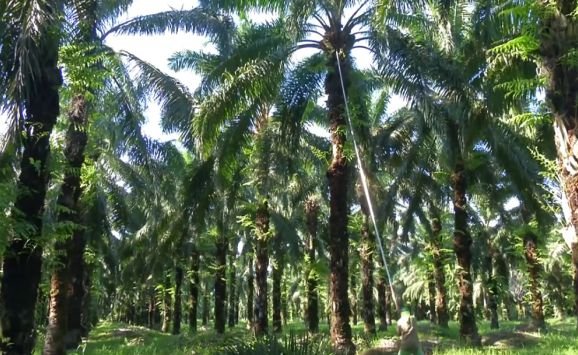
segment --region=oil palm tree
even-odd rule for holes
[[[4,311],[1,316],[3,337],[2,351],[8,354],[30,354],[35,346],[34,315],[42,264],[42,245],[38,242],[42,231],[42,218],[49,175],[47,162],[50,154],[50,136],[59,114],[59,89],[62,83],[62,76],[58,67],[58,55],[61,37],[63,1],[48,1],[38,4],[33,1],[7,1],[2,4],[0,47],[0,65],[2,72],[0,79],[0,90],[3,108],[12,114],[9,132],[22,137],[17,146],[22,150],[17,187],[17,194],[13,207],[15,226],[11,235],[4,233],[3,238],[8,244],[4,251],[1,296]],[[6,139],[17,139],[13,136]]]
[[[564,213],[568,227],[565,233],[571,251],[574,268],[574,283],[575,311],[578,328],[578,223],[574,216],[578,208],[578,203],[576,199],[578,178],[576,172],[576,136],[575,129],[578,119],[576,114],[578,103],[576,96],[578,89],[578,71],[575,64],[576,58],[570,54],[576,52],[578,36],[575,30],[578,23],[574,14],[578,5],[577,1],[559,1],[553,4],[543,1],[533,2],[542,16],[539,27],[539,46],[538,51],[541,65],[547,81],[546,88],[546,99],[554,117],[558,158],[562,163],[559,172],[565,198],[562,203],[569,205],[570,214],[563,205]],[[571,60],[566,60],[566,56],[571,56]]]
[[[331,200],[330,226],[333,276],[331,289],[333,297],[332,339],[337,350],[350,351],[353,347],[348,319],[350,311],[347,296],[347,231],[347,163],[344,153],[346,123],[341,78],[347,91],[350,83],[350,72],[352,67],[351,50],[363,45],[363,41],[377,39],[368,29],[375,23],[370,20],[375,8],[360,2],[306,1],[296,4],[289,4],[279,1],[251,1],[241,4],[229,1],[201,2],[201,7],[210,8],[216,11],[256,8],[275,10],[290,15],[272,24],[260,26],[262,35],[249,42],[242,42],[245,56],[235,55],[219,67],[230,68],[231,75],[201,103],[192,127],[205,145],[210,148],[224,122],[239,117],[240,113],[252,110],[253,114],[247,116],[257,119],[260,102],[270,102],[279,92],[280,84],[285,77],[284,72],[292,69],[287,64],[292,52],[302,48],[315,48],[320,52],[309,63],[319,63],[317,72],[322,74],[309,77],[316,84],[307,86],[317,88],[325,75],[325,90],[328,95],[327,106],[327,115],[332,136],[334,158],[328,171]],[[167,29],[194,29],[191,21],[185,21],[188,11],[173,11],[155,16],[160,21],[143,21],[137,19],[119,27],[122,32],[158,33]],[[352,8],[352,16],[347,20],[345,8]],[[224,103],[231,97],[241,98],[233,102]],[[302,128],[302,122],[297,121],[294,126]],[[399,7],[409,12],[408,7]]]
[[[533,184],[529,181],[523,182],[525,177],[517,172],[526,170],[537,176],[540,168],[527,149],[530,141],[507,125],[504,119],[512,109],[521,108],[520,103],[514,100],[504,100],[504,95],[493,89],[511,72],[493,76],[477,75],[489,64],[484,51],[501,37],[497,30],[501,27],[501,19],[491,16],[491,6],[483,1],[472,8],[463,1],[433,3],[424,18],[429,26],[416,26],[405,36],[395,38],[390,36],[389,47],[381,48],[393,55],[391,65],[381,67],[384,78],[393,82],[394,91],[408,96],[411,106],[420,107],[418,115],[422,116],[426,134],[416,140],[431,136],[436,137],[433,142],[444,152],[440,155],[439,164],[446,169],[448,181],[452,189],[454,210],[454,249],[459,267],[461,300],[460,305],[460,336],[473,344],[479,344],[473,305],[473,281],[471,277],[472,256],[471,251],[472,238],[468,228],[468,209],[467,198],[468,186],[476,180],[473,174],[476,160],[491,161],[511,179],[525,200],[537,207],[538,189],[526,190],[521,187]],[[432,26],[440,31],[423,31]],[[505,147],[504,142],[518,142]],[[435,63],[445,63],[436,67]]]
[[[411,118],[410,110],[402,109],[394,114],[378,133],[376,139],[379,143],[377,150],[389,151],[387,158],[383,163],[391,177],[386,193],[388,197],[383,200],[387,202],[382,205],[383,214],[387,216],[398,215],[403,229],[401,239],[404,240],[410,231],[416,229],[415,225],[421,224],[427,236],[424,246],[431,261],[431,267],[428,271],[430,294],[430,310],[432,317],[437,324],[447,328],[449,319],[445,269],[448,257],[444,252],[442,215],[446,213],[444,207],[449,204],[449,193],[446,183],[438,178],[440,169],[436,150],[419,148],[420,143],[431,147],[433,143],[428,137],[422,142],[419,133],[424,127],[419,120],[415,121]],[[396,206],[401,201],[404,207],[401,211],[395,212]],[[396,217],[385,217],[390,220]]]
[[[90,113],[91,92],[99,91],[101,84],[96,80],[90,81],[90,74],[97,78],[102,77],[94,65],[89,69],[82,70],[74,67],[79,64],[72,60],[67,63],[71,84],[72,98],[68,115],[69,123],[64,151],[67,163],[64,180],[58,202],[63,210],[58,217],[59,223],[67,223],[78,224],[80,220],[78,205],[81,193],[81,176],[80,171],[84,161],[84,153],[87,142],[87,136]],[[82,257],[84,250],[83,232],[73,228],[72,236],[67,236],[55,243],[54,250],[57,259],[51,279],[50,310],[49,321],[44,350],[45,354],[64,354],[66,345],[65,337],[68,329],[68,306],[69,300],[66,294],[72,282],[73,269],[77,272],[82,269],[78,262]],[[98,20],[96,11],[98,7],[96,1],[76,1],[72,9],[77,20],[78,31],[71,42],[87,54],[90,46],[97,44],[97,38],[96,34],[98,22],[104,20],[104,16]],[[80,340],[79,332],[69,345],[76,346]],[[126,3],[120,3],[117,9],[121,9]],[[115,9],[106,9],[112,13]],[[76,280],[83,279],[77,275]],[[71,58],[64,58],[64,62]],[[92,86],[85,84],[90,82]]]
[[[226,97],[226,93],[242,89],[241,93],[254,99],[261,90],[271,88],[264,84],[282,79],[283,75],[276,74],[292,68],[285,64],[294,52],[303,48],[315,48],[319,53],[303,61],[313,63],[316,57],[321,63],[317,65],[319,76],[310,76],[311,83],[317,83],[304,88],[315,88],[325,76],[324,87],[327,96],[327,119],[332,137],[332,146],[333,158],[327,173],[331,199],[331,210],[329,221],[331,240],[329,247],[332,257],[331,269],[332,319],[332,338],[336,351],[353,351],[349,322],[350,310],[348,298],[348,257],[347,216],[348,164],[344,154],[346,138],[346,122],[342,81],[347,92],[352,81],[351,72],[354,65],[351,55],[352,49],[363,47],[363,40],[371,41],[377,39],[369,29],[373,27],[372,14],[377,9],[362,2],[310,1],[289,4],[281,1],[249,1],[241,4],[229,1],[210,2],[212,6],[226,10],[253,9],[271,10],[283,15],[283,20],[276,21],[268,31],[268,36],[254,42],[254,51],[260,55],[257,60],[245,62],[245,72],[239,71],[236,78],[231,78],[230,84],[210,101],[210,107],[202,107],[198,118],[198,122],[206,122],[205,117],[212,116],[218,117],[215,108],[219,108],[220,112],[233,112],[248,104],[241,99],[239,104],[226,106],[215,104],[219,98]],[[218,121],[210,126],[201,127],[201,136],[210,135]],[[303,121],[295,121],[289,127],[302,129]],[[346,9],[352,9],[352,15],[348,18]],[[246,90],[252,86],[253,90]]]
[[[117,55],[103,44],[103,36],[97,34],[103,32],[106,24],[128,8],[131,1],[121,1],[113,5],[89,0],[72,2],[71,26],[78,28],[63,51],[63,62],[67,67],[68,88],[72,98],[71,118],[72,122],[69,128],[67,147],[69,165],[64,180],[62,200],[71,214],[63,213],[61,217],[75,223],[72,219],[78,214],[77,200],[80,194],[80,176],[78,172],[83,162],[88,132],[98,132],[98,127],[89,130],[89,122],[100,113],[95,107],[104,107],[107,100],[121,103],[120,116],[111,115],[113,120],[125,114],[125,122],[117,122],[127,130],[122,133],[128,142],[132,143],[129,153],[133,159],[139,160],[150,169],[150,154],[158,154],[163,149],[155,151],[154,145],[140,135],[140,130],[131,124],[126,125],[126,120],[139,116],[141,90],[130,83],[128,72]],[[62,254],[53,274],[53,301],[56,305],[50,308],[52,312],[45,352],[61,351],[63,342],[54,340],[62,340],[62,334],[66,331],[67,346],[74,347],[80,342],[80,335],[84,333],[80,318],[82,313],[80,309],[83,297],[83,257],[85,245],[84,234],[81,230],[74,230],[73,236],[58,242],[55,247],[55,254]],[[73,295],[66,300],[63,290],[68,289],[72,282]],[[111,90],[119,99],[111,100]],[[104,68],[110,71],[106,77]],[[67,312],[67,302],[71,312]],[[86,68],[87,63],[91,64]]]
[[[554,123],[554,131],[549,133],[555,141],[556,153],[559,164],[557,173],[561,188],[561,204],[565,227],[563,236],[571,253],[574,267],[575,313],[578,321],[578,236],[574,215],[577,207],[575,196],[576,192],[576,156],[574,147],[576,139],[574,131],[576,124],[576,93],[578,89],[578,72],[575,65],[576,60],[573,54],[576,49],[576,18],[573,14],[578,4],[573,0],[551,2],[538,0],[525,3],[517,2],[507,4],[505,11],[518,10],[517,15],[509,18],[509,26],[513,31],[492,49],[498,70],[505,68],[517,68],[530,65],[531,75],[524,80],[510,81],[510,94],[535,97],[539,87],[545,88],[545,100],[549,110],[547,117]],[[546,154],[550,147],[545,144],[540,150]],[[539,75],[535,75],[538,69]]]

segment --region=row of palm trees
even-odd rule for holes
[[[197,9],[169,11],[137,18],[106,28],[132,1],[111,3],[94,0],[54,1],[8,1],[2,7],[1,81],[3,104],[14,116],[2,153],[13,156],[2,167],[4,181],[17,186],[17,194],[2,207],[7,217],[2,282],[4,352],[18,354],[31,353],[34,345],[35,308],[45,255],[51,255],[50,315],[44,352],[60,354],[87,334],[80,319],[90,277],[83,256],[88,245],[100,250],[118,250],[118,264],[106,269],[122,287],[117,301],[134,291],[133,284],[152,286],[145,275],[166,273],[168,253],[176,252],[174,310],[174,332],[180,331],[183,272],[191,266],[191,325],[196,322],[196,306],[199,302],[200,235],[212,235],[215,251],[214,309],[217,332],[225,331],[226,275],[227,255],[236,251],[235,234],[255,235],[244,242],[254,249],[255,294],[250,319],[256,335],[268,333],[268,265],[273,268],[273,329],[280,330],[281,284],[286,248],[297,243],[299,229],[307,237],[307,309],[309,330],[316,331],[320,280],[314,271],[322,239],[328,251],[331,339],[336,352],[355,352],[350,325],[350,209],[354,178],[347,137],[345,102],[348,98],[356,133],[361,139],[374,201],[378,201],[378,219],[390,226],[400,225],[402,245],[417,235],[416,226],[427,226],[433,266],[428,272],[439,325],[447,324],[447,295],[440,237],[440,211],[453,204],[453,245],[458,267],[460,336],[473,344],[480,344],[475,317],[471,219],[476,219],[479,202],[466,196],[487,196],[490,209],[503,224],[513,217],[503,204],[508,197],[521,201],[520,223],[553,224],[543,187],[555,184],[553,179],[544,179],[536,151],[553,160],[552,137],[557,139],[558,172],[567,205],[565,237],[572,251],[574,268],[578,271],[578,246],[573,228],[575,162],[573,148],[578,77],[569,57],[575,47],[575,1],[516,3],[493,1],[409,2],[303,1],[200,1]],[[202,75],[203,81],[195,92],[130,53],[114,54],[102,41],[112,33],[149,35],[182,30],[205,35],[214,43],[218,53],[177,52],[169,61],[174,70],[192,69]],[[367,333],[375,332],[373,301],[374,238],[362,196],[357,196],[363,216],[361,246],[363,317]],[[154,142],[140,134],[144,95],[152,93],[162,107],[163,128],[180,133],[186,154],[171,145]],[[535,79],[537,66],[545,73],[546,100],[555,119],[555,134],[549,133],[547,120],[517,128],[510,123],[529,109],[540,80]],[[68,108],[62,167],[55,184],[49,184],[51,138],[63,102]],[[282,15],[268,24],[235,23],[233,13],[264,10]],[[539,275],[535,234],[522,232],[532,281]],[[319,198],[306,198],[311,192],[328,199],[327,237],[318,236]],[[388,91],[406,97],[409,106],[390,116],[385,112]],[[374,59],[374,69],[365,72],[356,68],[353,51],[364,51]],[[306,131],[307,122],[315,122],[330,130],[330,145]],[[377,280],[379,318],[384,319],[387,288],[382,278]],[[85,213],[89,206],[101,207],[106,228],[94,228],[96,216]],[[45,210],[49,186],[58,188],[54,211]],[[540,291],[533,283],[534,319],[540,319]],[[530,6],[533,22],[507,6]],[[294,55],[303,49],[315,49],[314,55],[296,62]],[[328,189],[319,181],[321,165],[327,164]],[[238,233],[237,216],[244,216],[246,233]],[[154,297],[132,294],[154,308]],[[44,216],[53,214],[56,227],[52,233]],[[127,63],[138,68],[138,78],[131,80]],[[297,223],[300,207],[308,216]],[[64,91],[60,66],[66,65]],[[230,306],[239,295],[230,292]],[[110,235],[113,230],[121,236],[120,242]],[[317,104],[325,93],[325,107]],[[578,288],[578,272],[574,271],[574,283]]]

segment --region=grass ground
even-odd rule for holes
[[[251,338],[245,326],[241,325],[227,331],[225,335],[219,336],[212,330],[201,330],[195,334],[188,334],[185,328],[182,335],[174,336],[143,328],[108,322],[103,322],[91,332],[90,338],[73,354],[100,355],[132,355],[189,354],[203,355],[227,353],[227,348],[236,348],[236,353],[265,355],[279,353],[268,345],[256,351],[239,352],[239,344],[251,344]],[[426,354],[456,355],[461,354],[560,354],[564,355],[578,354],[578,343],[574,318],[564,320],[549,320],[547,333],[530,332],[521,322],[502,322],[500,330],[490,330],[487,322],[478,322],[484,346],[482,349],[468,349],[460,346],[458,339],[458,323],[451,323],[449,329],[441,329],[426,322],[419,322],[420,335]],[[354,326],[355,341],[360,351],[372,347],[387,347],[389,351],[382,354],[397,353],[391,346],[395,344],[394,329],[390,326],[387,332],[381,332],[374,338],[363,337],[363,326]],[[326,325],[321,328],[321,337],[310,340],[319,355],[328,351],[322,350],[327,343],[328,330]],[[294,323],[285,326],[285,334],[292,334],[295,339],[305,335],[305,330],[302,324]]]

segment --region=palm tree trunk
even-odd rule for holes
[[[86,245],[86,238],[84,230],[77,230],[73,232],[69,257],[69,266],[71,289],[68,298],[68,312],[67,333],[65,337],[66,345],[66,349],[76,349],[81,342],[83,336],[87,336],[89,331],[89,323],[83,322],[83,314],[89,311],[82,305],[90,290],[85,283],[89,271],[86,266],[84,259],[84,253]]]
[[[546,16],[540,23],[541,42],[539,51],[542,61],[542,69],[547,79],[546,90],[546,100],[554,116],[555,128],[555,137],[559,166],[559,175],[562,181],[563,191],[566,197],[562,204],[567,227],[564,234],[566,240],[571,250],[574,267],[575,315],[577,319],[577,331],[578,329],[578,168],[578,139],[576,131],[578,124],[578,67],[565,59],[576,49],[575,44],[578,40],[578,33],[574,30],[578,24],[574,11],[577,5],[575,0],[556,1],[553,5],[550,1],[542,0],[538,4],[544,8],[543,12]]]
[[[209,284],[205,282],[205,285],[203,289],[203,307],[202,320],[202,324],[205,328],[207,326],[209,321],[210,315],[210,301],[209,288]]]
[[[281,300],[281,283],[283,274],[283,270],[282,257],[278,257],[273,266],[272,270],[273,288],[272,293],[273,315],[273,331],[276,333],[282,333]]]
[[[163,291],[163,320],[162,324],[161,331],[165,333],[168,333],[170,329],[171,319],[171,296],[169,291],[170,285],[170,278],[167,274],[165,281]]]
[[[379,330],[383,331],[387,330],[386,302],[386,284],[385,277],[381,273],[378,277],[376,288],[377,288],[378,299],[377,302],[377,314],[380,321]]]
[[[235,263],[236,251],[232,247],[229,257],[229,282],[230,284],[229,288],[230,292],[229,293],[228,324],[229,328],[233,328],[235,324],[236,300],[236,272]]]
[[[197,332],[197,318],[199,299],[199,293],[200,279],[199,275],[200,263],[200,255],[196,247],[193,247],[192,255],[191,270],[190,294],[190,300],[189,323],[189,328],[191,332]]]
[[[84,159],[84,152],[87,142],[86,127],[88,123],[87,104],[84,96],[80,95],[73,98],[70,111],[68,116],[69,122],[64,152],[66,159],[67,167],[57,204],[65,211],[58,214],[58,222],[77,224],[80,222],[78,202],[81,194],[81,185],[80,172]],[[79,235],[82,239],[82,231],[74,232],[73,236],[56,242],[54,248],[56,259],[55,265],[51,277],[50,306],[49,322],[46,335],[43,353],[48,355],[55,354],[65,354],[65,335],[67,330],[68,312],[68,291],[71,287],[71,275],[72,271],[70,262],[73,256],[73,244]]]
[[[63,264],[66,269],[66,283],[64,287],[68,289],[68,294],[63,296],[67,297],[65,309],[67,314],[62,315],[67,318],[62,323],[66,326],[63,330],[65,334],[65,348],[70,349],[76,349],[81,342],[83,336],[87,336],[90,329],[90,310],[88,306],[90,298],[90,272],[85,265],[84,254],[86,243],[84,229],[79,229],[74,231],[66,247],[67,252],[66,256],[67,260]],[[84,154],[88,139],[89,111],[89,100],[86,96],[91,87],[87,86],[80,90],[72,100],[71,107],[68,115],[70,123],[68,128],[65,152],[69,167],[66,173],[62,192],[64,196],[66,189],[74,189],[74,209],[70,208],[77,214],[72,222],[81,223],[78,201],[81,193],[80,171],[85,159]],[[90,0],[80,4],[74,1],[73,5],[77,13],[86,15],[81,20],[79,25],[80,33],[79,42],[84,45],[94,43],[97,38],[97,0]],[[70,201],[66,196],[62,201]]]
[[[235,300],[235,306],[234,323],[236,326],[239,322],[240,302],[240,289],[237,289]],[[237,287],[240,287],[240,280],[239,278],[236,282]]]
[[[175,296],[173,310],[174,308],[173,315],[173,327],[172,334],[175,335],[180,334],[181,329],[182,311],[182,289],[183,273],[183,269],[179,264],[175,270]]]
[[[391,293],[391,288],[388,283],[385,287],[386,287],[386,294],[385,311],[387,315],[388,325],[392,325],[394,317],[393,297],[395,297],[396,296]]]
[[[574,243],[573,245],[572,243],[572,259],[574,266],[574,275],[573,279],[574,293],[575,297],[574,302],[575,312],[577,319],[576,329],[578,330],[578,243]]]
[[[499,329],[498,309],[498,286],[494,269],[494,257],[496,253],[489,239],[488,241],[488,254],[485,261],[487,276],[488,300],[488,306],[490,313],[490,325],[491,329]]]
[[[315,197],[311,197],[306,200],[305,206],[306,218],[306,223],[308,235],[308,245],[307,254],[308,258],[307,273],[307,300],[306,319],[308,327],[308,331],[311,333],[317,333],[319,330],[319,313],[318,290],[318,277],[314,270],[316,255],[316,243],[318,224],[318,219],[320,206],[318,201]]]
[[[432,324],[436,324],[437,323],[436,304],[436,294],[435,279],[434,275],[433,270],[429,269],[427,273],[428,287],[428,301],[429,319]]]
[[[369,220],[366,214],[365,216],[361,234],[361,248],[360,252],[362,275],[362,288],[363,312],[364,330],[366,334],[375,334],[376,330],[375,322],[374,303],[373,292],[374,284],[373,271],[374,273],[373,256],[375,252],[374,241],[369,228]]]
[[[247,293],[246,316],[249,327],[253,330],[254,314],[254,309],[253,305],[254,297],[254,289],[255,287],[254,282],[253,259],[249,256],[248,263],[248,268],[249,268],[246,279],[247,283]]]
[[[440,220],[437,216],[432,219],[432,240],[430,245],[432,250],[436,296],[436,307],[435,311],[438,325],[447,329],[449,318],[447,304],[447,294],[445,284],[445,277],[443,257],[441,253],[442,245],[442,235],[441,237],[442,225]]]
[[[267,334],[268,326],[268,308],[267,285],[267,269],[269,264],[268,243],[267,241],[269,232],[269,214],[267,201],[258,207],[256,215],[256,236],[257,236],[255,252],[256,257],[255,264],[255,276],[256,282],[254,312],[254,332],[256,336],[262,336]]]
[[[62,83],[62,78],[58,65],[58,40],[55,35],[45,35],[39,47],[38,62],[39,71],[32,86],[25,88],[30,95],[24,104],[26,114],[22,139],[22,157],[17,187],[17,195],[12,215],[18,215],[19,235],[9,239],[7,234],[3,233],[2,240],[9,241],[4,253],[0,297],[3,308],[1,315],[2,342],[0,348],[4,354],[16,354],[20,355],[33,353],[35,339],[35,309],[38,293],[38,286],[41,278],[42,256],[42,248],[38,244],[42,231],[42,219],[45,199],[49,177],[48,160],[50,152],[50,136],[59,114],[59,89]],[[26,229],[26,234],[19,232]]]
[[[49,312],[49,323],[45,340],[43,354],[50,355],[62,355],[66,354],[64,336],[66,329],[66,287],[67,283],[66,267],[58,267],[53,272],[51,278],[51,284]],[[56,258],[56,262],[62,262],[65,256],[62,255]],[[65,248],[61,245],[57,248]],[[58,244],[63,244],[63,242],[59,242]]]
[[[466,199],[466,176],[463,162],[459,161],[456,165],[452,177],[452,181],[454,196],[453,200],[454,206],[454,250],[456,255],[459,268],[459,279],[460,301],[459,313],[460,327],[460,337],[467,342],[475,346],[481,345],[481,340],[478,334],[473,303],[473,286],[471,272],[471,264],[472,260],[471,249],[472,240],[468,230],[468,221]]]
[[[289,310],[288,288],[287,278],[284,278],[283,282],[281,298],[281,309],[283,321],[283,325],[286,326],[288,323],[290,319]]]
[[[509,290],[510,279],[509,274],[509,269],[508,264],[504,256],[500,253],[496,253],[494,257],[495,257],[496,278],[505,289],[505,291],[502,298],[503,306],[506,311],[506,316],[507,320],[518,320],[513,309],[515,308],[513,305],[512,296]]]
[[[348,51],[346,56],[340,58],[338,63],[334,50],[329,50],[327,54],[328,58],[327,66],[328,72],[325,82],[325,92],[328,96],[327,105],[331,137],[332,153],[332,161],[327,173],[329,185],[330,205],[329,227],[330,277],[331,327],[330,331],[332,344],[336,353],[355,353],[355,347],[352,340],[352,333],[349,321],[351,312],[348,295],[348,287],[349,241],[347,229],[349,211],[347,197],[349,183],[348,178],[348,165],[344,150],[346,135],[345,101],[342,90],[338,64],[341,67],[345,87],[349,88],[349,74]],[[335,30],[325,36],[334,49],[345,49],[347,38],[340,30]]]
[[[226,299],[227,295],[226,284],[226,264],[228,245],[226,238],[222,233],[222,228],[221,233],[216,243],[216,268],[214,288],[214,302],[215,328],[218,334],[224,334],[226,322]]]
[[[539,257],[537,247],[537,240],[536,235],[531,232],[529,232],[524,235],[525,257],[528,265],[528,269],[530,284],[530,292],[532,296],[532,325],[538,329],[543,329],[545,326],[545,322],[543,308],[543,300],[540,288],[540,276],[542,268],[539,261]]]
[[[273,315],[272,319],[273,323],[273,331],[276,333],[282,333],[282,288],[281,290],[284,267],[284,256],[282,248],[282,235],[278,232],[275,237],[273,245],[274,249],[273,254],[275,259],[272,268],[273,289],[272,293]]]
[[[355,265],[352,265],[352,270],[349,271],[350,277],[350,281],[349,285],[350,291],[350,301],[351,309],[352,323],[357,326],[358,320],[358,304],[357,300],[358,296],[356,274]]]
[[[91,290],[92,286],[92,282],[93,268],[89,265],[83,262],[82,289],[82,291],[78,291],[82,298],[81,303],[80,322],[81,326],[80,328],[82,337],[88,337],[88,335],[93,326],[97,323],[98,319],[98,314],[92,311],[94,306],[92,304],[93,300]]]
[[[148,304],[147,326],[150,329],[154,329],[155,321],[156,302],[155,297],[154,290],[151,290],[149,297]]]

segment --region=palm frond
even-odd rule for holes
[[[104,34],[103,38],[113,33],[124,34],[159,35],[167,32],[176,33],[180,31],[191,32],[211,38],[216,42],[226,46],[226,44],[231,42],[229,37],[234,27],[234,22],[230,17],[205,8],[198,7],[190,10],[173,10],[137,17],[113,27]]]
[[[125,52],[123,54],[139,69],[139,81],[147,84],[149,88],[148,92],[154,95],[154,98],[160,103],[162,114],[161,119],[162,125],[164,130],[170,132],[181,132],[183,142],[188,146],[193,145],[194,138],[188,129],[193,118],[195,107],[195,101],[192,95],[184,85],[178,80],[168,75],[149,63],[129,53]]]

